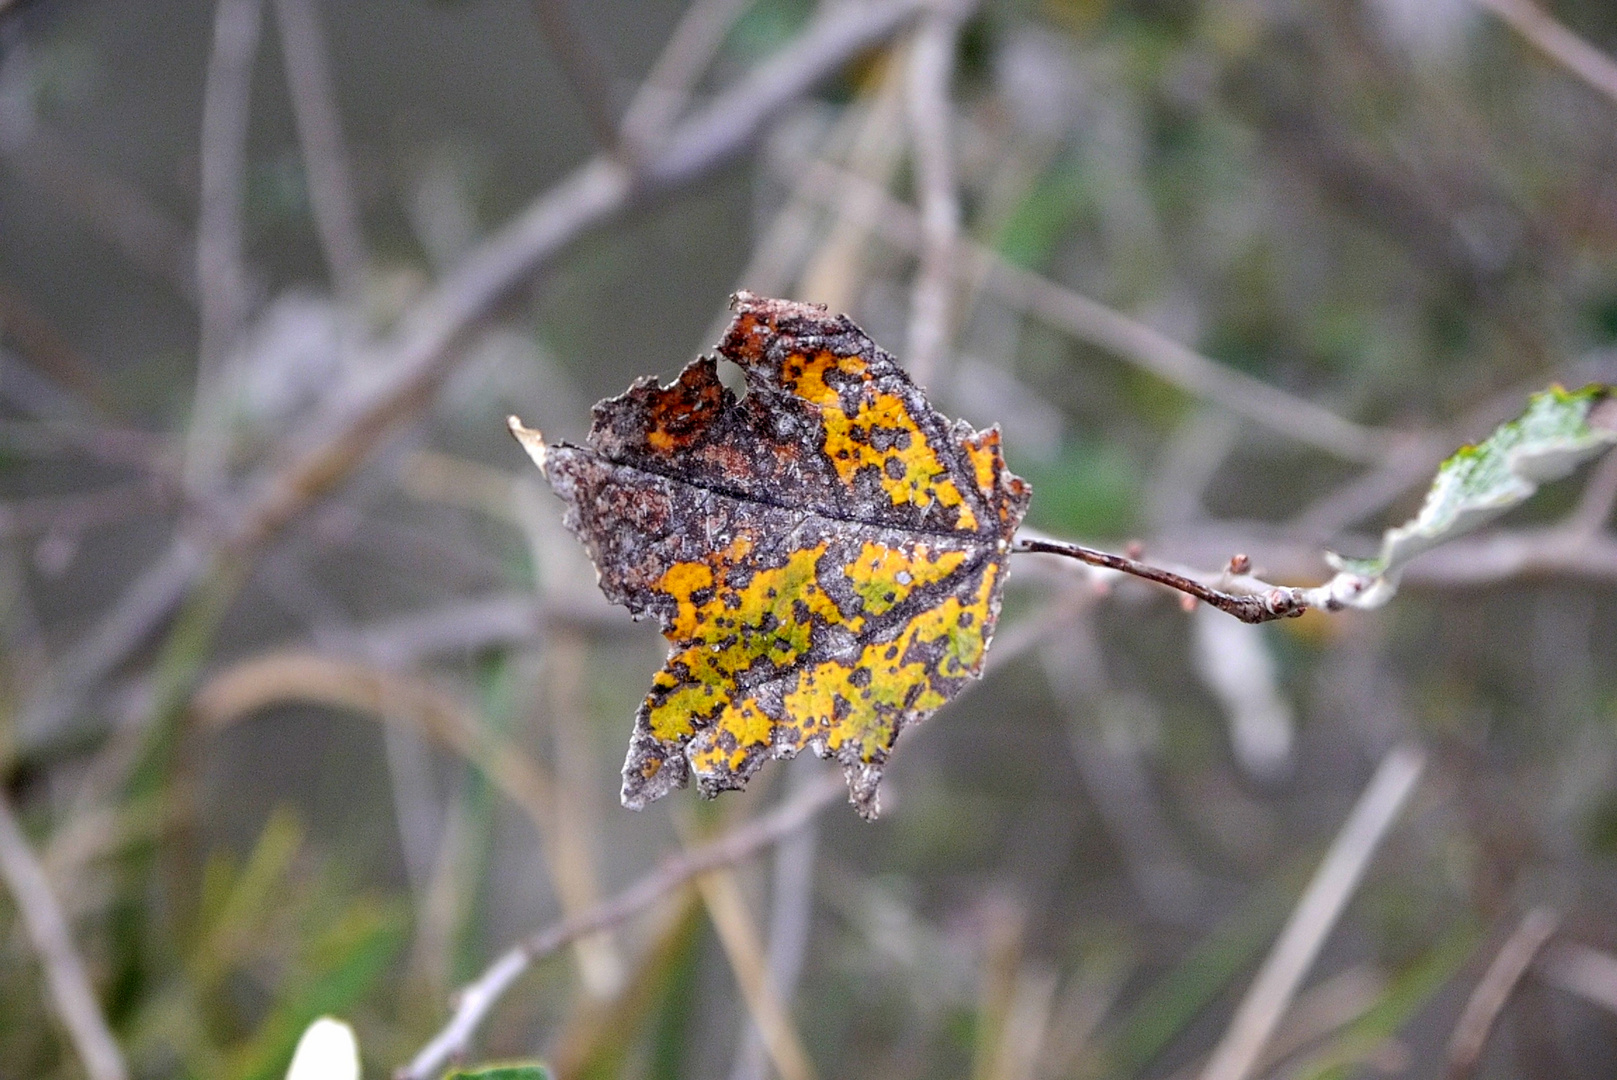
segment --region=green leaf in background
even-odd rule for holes
[[[483,1067],[472,1070],[464,1070],[454,1071],[446,1075],[445,1080],[551,1080],[551,1074],[547,1068],[536,1063],[510,1063]]]
[[[1380,553],[1371,559],[1351,559],[1327,552],[1327,559],[1338,574],[1309,601],[1324,606],[1379,607],[1395,594],[1401,569],[1416,556],[1488,522],[1530,498],[1542,484],[1566,477],[1579,465],[1617,443],[1617,403],[1611,386],[1591,385],[1570,393],[1557,385],[1532,396],[1523,415],[1502,425],[1483,443],[1464,447],[1442,463],[1419,514],[1409,522],[1385,532]]]

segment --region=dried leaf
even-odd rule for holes
[[[791,757],[806,746],[843,763],[854,805],[873,818],[881,769],[900,731],[937,710],[979,673],[998,613],[1010,542],[1030,499],[1027,486],[1004,467],[997,429],[980,432],[941,417],[893,360],[847,319],[820,308],[741,293],[719,353],[743,368],[748,392],[740,402],[719,383],[715,358],[697,359],[667,388],[648,378],[596,406],[587,446],[551,445],[512,417],[512,429],[568,506],[566,522],[589,550],[606,596],[638,616],[655,615],[674,648],[638,713],[624,774],[623,803],[638,809],[695,776],[704,794],[742,787],[765,759]]]

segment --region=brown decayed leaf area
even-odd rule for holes
[[[588,548],[606,595],[638,616],[655,615],[674,648],[637,714],[624,774],[623,803],[636,809],[695,778],[705,795],[742,787],[766,759],[791,757],[806,746],[843,764],[854,806],[874,818],[881,770],[901,730],[936,711],[978,674],[997,619],[1010,544],[1031,492],[1003,463],[997,429],[980,432],[941,417],[898,365],[854,324],[821,308],[741,293],[718,353],[743,368],[748,392],[740,402],[720,384],[714,357],[695,360],[668,388],[647,377],[596,407],[587,446],[548,445],[513,419],[512,427],[568,507],[566,522]]]

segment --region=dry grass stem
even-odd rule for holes
[[[1201,1080],[1247,1080],[1329,933],[1334,928],[1378,847],[1413,791],[1424,767],[1424,753],[1405,745],[1387,753],[1330,848],[1236,1012],[1226,1032],[1201,1075]]]
[[[199,150],[200,178],[196,265],[200,299],[197,379],[186,449],[185,479],[188,492],[206,494],[218,482],[228,451],[232,403],[229,353],[238,341],[249,315],[250,287],[246,263],[243,213],[251,78],[258,53],[263,0],[218,0],[204,94]]]
[[[91,1080],[127,1080],[129,1072],[117,1043],[109,1029],[59,903],[7,797],[0,795],[0,872],[17,905],[26,935],[44,970],[52,1004]]]
[[[1470,997],[1449,1041],[1447,1077],[1451,1080],[1467,1080],[1475,1074],[1488,1038],[1516,987],[1560,925],[1560,915],[1551,909],[1540,907],[1529,911],[1495,956]]]
[[[737,863],[799,829],[847,790],[840,776],[828,774],[770,811],[668,861],[658,869],[586,913],[546,927],[509,949],[460,993],[451,1021],[397,1074],[398,1080],[429,1080],[447,1063],[461,1058],[490,1009],[532,964],[580,937],[619,924],[645,910],[708,871]]]
[[[1552,985],[1582,998],[1617,1015],[1617,956],[1578,943],[1566,943],[1552,946],[1544,952],[1536,967],[1537,973]]]
[[[616,115],[617,87],[605,57],[598,45],[579,25],[570,0],[531,0],[532,7],[551,52],[573,92],[574,99],[582,111],[599,150],[614,151],[619,139]]]
[[[803,1046],[795,1025],[770,980],[764,948],[732,872],[722,869],[698,875],[695,880],[742,994],[750,1018],[759,1031],[768,1055],[783,1080],[815,1080],[817,1073]]]
[[[1510,25],[1550,59],[1600,93],[1617,103],[1617,62],[1572,32],[1531,0],[1474,0],[1481,6],[1492,12]]]

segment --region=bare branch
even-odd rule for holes
[[[1561,916],[1551,909],[1539,907],[1530,910],[1502,947],[1475,988],[1453,1032],[1448,1049],[1449,1064],[1447,1074],[1450,1080],[1467,1080],[1475,1074],[1488,1037],[1515,988],[1559,926]]]
[[[686,109],[693,89],[709,66],[737,17],[752,4],[753,0],[694,0],[681,19],[652,69],[646,77],[620,123],[620,137],[635,157],[642,158]]]
[[[50,496],[38,496],[0,503],[0,538],[45,531],[78,534],[88,529],[165,509],[175,493],[171,488],[144,479],[135,482],[92,491]]]
[[[906,366],[917,383],[925,385],[933,381],[955,330],[953,297],[959,277],[952,265],[960,233],[960,208],[956,184],[950,95],[960,28],[967,11],[950,0],[940,0],[922,21],[910,49],[907,91],[922,239],[919,266],[912,289]]]
[[[885,41],[921,12],[928,0],[881,0],[872,4],[836,5],[758,70],[677,128],[665,150],[649,160],[645,170],[647,184],[659,190],[684,183],[722,163],[753,142],[774,115],[817,85],[825,76],[865,50]]]
[[[1475,0],[1479,5],[1491,11],[1559,65],[1611,100],[1617,103],[1617,62],[1579,37],[1530,0]]]
[[[884,0],[874,4],[840,7],[814,24],[796,41],[675,129],[665,149],[635,175],[606,157],[593,160],[531,204],[528,209],[473,252],[418,305],[349,389],[336,391],[321,414],[284,442],[291,455],[260,476],[224,539],[197,551],[184,536],[116,602],[112,611],[62,666],[59,687],[31,701],[28,712],[42,723],[73,713],[86,692],[113,670],[166,619],[222,546],[243,554],[251,553],[283,529],[309,502],[340,484],[393,425],[424,406],[461,354],[456,350],[472,327],[520,284],[586,233],[617,217],[632,205],[681,188],[736,158],[753,143],[776,114],[850,59],[896,32],[915,14],[924,0]]]
[[[617,925],[645,910],[705,872],[741,861],[799,829],[846,790],[840,776],[829,774],[769,812],[731,831],[721,838],[666,861],[660,868],[585,914],[560,921],[533,934],[504,953],[480,977],[461,991],[451,1021],[405,1066],[396,1073],[398,1080],[428,1080],[449,1063],[464,1056],[476,1031],[492,1007],[530,966],[581,936]]]
[[[1387,754],[1351,812],[1256,977],[1201,1076],[1201,1080],[1247,1080],[1278,1023],[1362,877],[1371,858],[1414,789],[1424,767],[1424,753],[1411,746],[1399,746]]]
[[[618,145],[618,126],[615,116],[616,88],[605,60],[597,46],[577,23],[570,0],[530,0],[537,20],[553,54],[585,115],[586,122],[600,150],[612,153]]]
[[[8,798],[0,792],[0,871],[17,904],[26,933],[44,969],[52,1001],[91,1080],[126,1080],[129,1074],[120,1050],[107,1025],[81,959],[76,950],[67,921],[36,856],[27,841]]]
[[[315,0],[275,0],[288,86],[303,159],[313,217],[336,294],[356,311],[364,299],[366,270],[369,261],[343,137],[335,87]]]
[[[198,304],[195,247],[187,229],[173,219],[138,188],[124,180],[95,171],[89,159],[35,123],[28,138],[17,146],[0,139],[0,151],[9,167],[28,184],[59,202],[108,242],[134,267],[168,285],[187,301]]]
[[[1113,353],[1192,395],[1206,399],[1267,428],[1347,461],[1376,464],[1397,451],[1399,439],[1347,420],[1318,405],[1212,361],[1145,324],[1005,260],[985,245],[962,239],[954,257],[955,272],[968,281],[980,280],[999,299],[1031,314],[1077,338]],[[870,205],[870,227],[885,241],[905,251],[921,250],[922,232],[917,213],[864,179],[818,162],[799,166],[814,177],[804,190],[820,201],[846,200],[847,205]]]
[[[200,183],[197,243],[197,273],[200,323],[196,386],[184,470],[188,490],[198,493],[213,486],[228,445],[227,354],[239,338],[247,317],[249,288],[244,259],[243,209],[250,85],[261,29],[262,0],[218,0],[204,94],[199,153]]]

